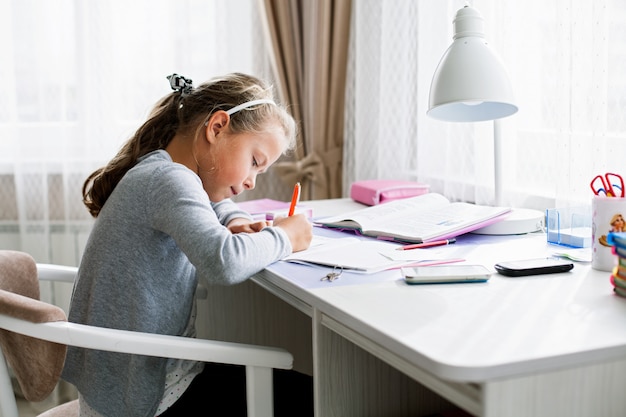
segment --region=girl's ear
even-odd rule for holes
[[[206,123],[206,129],[205,131],[207,140],[211,143],[214,143],[220,133],[222,133],[227,127],[230,121],[230,117],[224,110],[219,110],[214,113],[209,119]]]

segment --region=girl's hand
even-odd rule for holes
[[[258,221],[251,221],[247,219],[241,218],[237,218],[228,223],[227,227],[231,232],[232,234],[243,233],[255,233],[260,231],[264,228],[271,225],[271,222],[262,220]]]
[[[311,242],[313,236],[312,229],[312,225],[308,220],[304,214],[298,214],[288,217],[279,217],[274,220],[274,226],[282,228],[287,234],[290,240],[294,252],[304,250],[308,248]]]

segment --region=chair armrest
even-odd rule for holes
[[[78,269],[77,267],[38,263],[37,266],[39,281],[48,281],[74,283]],[[201,299],[206,299],[208,295],[208,290],[206,286],[202,284],[199,284],[196,293],[196,298]]]
[[[62,321],[63,322],[33,323],[0,314],[0,327],[18,333],[71,346],[116,352],[169,358],[173,358],[249,366],[265,367],[283,369],[291,369],[293,364],[293,356],[286,350],[279,348],[237,343],[208,340],[104,328]]]
[[[77,267],[66,266],[50,264],[44,264],[38,263],[37,266],[38,276],[40,281],[52,281],[74,283],[78,269]]]

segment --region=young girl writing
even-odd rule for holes
[[[293,251],[307,249],[312,237],[312,226],[302,214],[275,220],[271,227],[265,222],[254,222],[248,214],[240,210],[230,198],[255,187],[256,178],[295,144],[296,124],[287,111],[273,101],[271,90],[257,78],[242,74],[232,74],[213,79],[195,88],[187,78],[175,74],[168,77],[174,91],[157,104],[147,120],[107,165],[89,176],[83,188],[84,203],[96,220],[82,258],[73,292],[69,316],[69,321],[106,327],[172,335],[194,336],[195,293],[199,280],[211,286],[237,284]],[[71,348],[68,352],[63,377],[79,389],[80,416],[152,416],[191,415],[189,408],[204,416],[211,411],[218,415],[237,415],[236,409],[245,410],[245,385],[235,389],[224,379],[242,381],[243,369],[194,362]],[[220,414],[220,401],[224,402],[229,412]],[[233,395],[213,392],[222,386]]]

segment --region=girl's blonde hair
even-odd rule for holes
[[[105,166],[93,172],[86,180],[83,186],[83,202],[92,216],[97,217],[108,198],[123,176],[137,163],[139,158],[155,150],[165,149],[177,132],[186,133],[194,132],[194,138],[203,130],[204,124],[215,111],[222,110],[227,111],[236,106],[253,100],[266,99],[273,100],[272,89],[261,80],[253,76],[240,73],[234,73],[212,79],[195,88],[191,87],[191,81],[175,74],[169,77],[173,89],[172,77],[182,81],[182,86],[161,99],[153,109],[148,119],[123,146],[114,158]],[[230,128],[233,133],[262,132],[268,122],[277,122],[283,128],[286,139],[285,151],[295,148],[297,130],[295,121],[285,108],[273,103],[265,103],[245,108],[232,114],[230,121]]]

